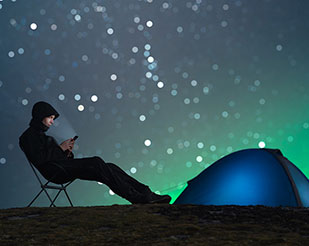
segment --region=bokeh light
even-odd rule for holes
[[[144,142],[144,145],[148,147],[150,146],[152,142],[151,141],[150,139],[146,139]]]
[[[265,148],[266,145],[264,141],[260,141],[258,144],[259,148]]]
[[[0,158],[0,164],[5,164],[6,163],[6,159],[4,158]]]
[[[153,26],[153,22],[150,20],[146,22],[147,27],[149,27],[149,28]]]
[[[112,81],[115,81],[117,79],[117,75],[116,74],[112,74],[110,77]]]
[[[80,111],[84,111],[84,106],[82,105],[78,105],[78,110]]]
[[[32,30],[36,30],[38,27],[36,23],[32,23],[31,22],[30,27]]]
[[[140,115],[139,120],[141,121],[145,121],[146,120],[146,116],[144,115]]]
[[[132,167],[130,170],[131,173],[134,174],[138,171],[137,170],[135,167]]]
[[[97,102],[98,100],[98,96],[96,95],[92,95],[91,98],[92,103],[93,102]]]

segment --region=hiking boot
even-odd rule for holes
[[[168,195],[159,195],[153,192],[151,192],[148,197],[148,203],[152,204],[159,203],[165,203],[169,204],[171,200],[171,197]]]

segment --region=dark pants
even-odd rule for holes
[[[53,163],[48,163],[44,164],[40,171],[49,180],[55,183],[65,183],[74,180],[74,179],[91,180],[106,184],[113,192],[133,203],[147,203],[147,198],[151,192],[150,188],[130,176],[115,164],[111,163],[106,163],[99,157],[92,157],[90,158],[83,158],[54,161]],[[63,171],[59,171],[62,167]]]

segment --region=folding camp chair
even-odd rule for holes
[[[44,184],[43,183],[39,176],[39,175],[33,164],[28,160],[29,163],[31,167],[41,186],[41,190],[40,191],[34,198],[27,207],[30,207],[33,203],[40,195],[43,191],[44,191],[48,198],[50,202],[51,202],[50,207],[56,207],[55,202],[62,190],[64,192],[72,208],[73,206],[73,205],[66,190],[66,188],[74,181],[71,181],[67,183],[61,184],[57,184],[52,182],[53,178],[52,178],[49,180]],[[66,172],[61,166],[55,163],[52,163],[59,171],[55,174],[54,178],[62,172]],[[53,200],[47,191],[48,189],[57,190],[59,190]],[[48,183],[52,183],[52,185],[51,185]]]

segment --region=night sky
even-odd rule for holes
[[[309,2],[304,0],[143,0],[104,0],[88,1],[74,0],[42,1],[0,0],[0,135],[0,208],[19,207],[26,206],[40,188],[35,177],[18,145],[18,138],[27,127],[31,117],[33,103],[43,100],[53,105],[61,115],[47,133],[55,137],[59,143],[75,135],[79,136],[74,151],[76,158],[99,156],[107,162],[113,162],[155,191],[173,196],[173,201],[180,193],[187,182],[221,157],[238,150],[249,148],[277,148],[309,178],[309,44]],[[91,181],[76,180],[68,189],[74,205],[81,206],[128,204],[125,200],[112,193],[107,186]],[[45,207],[48,203],[43,196],[35,205]],[[62,196],[58,201],[58,205],[68,205]]]

